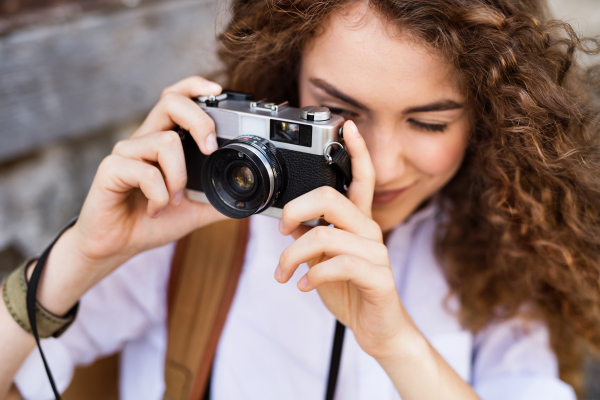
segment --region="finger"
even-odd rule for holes
[[[312,229],[312,226],[300,225],[295,230],[291,232],[292,237],[295,239],[297,239]]]
[[[178,134],[173,131],[167,131],[165,132],[158,132],[131,139],[118,142],[113,149],[113,154],[119,155],[128,158],[142,161],[157,162],[164,174],[168,191],[169,192],[171,204],[176,205],[180,203],[187,180],[187,174],[182,143]]]
[[[343,128],[344,136],[344,142],[350,156],[352,168],[352,181],[348,189],[347,195],[350,200],[366,215],[370,217],[375,184],[375,171],[365,142],[353,121],[346,121]]]
[[[298,288],[305,292],[315,289],[327,283],[338,282],[352,282],[362,293],[368,293],[371,297],[375,297],[387,295],[395,286],[393,276],[390,269],[383,266],[374,264],[358,257],[347,255],[340,255],[316,265],[307,272],[298,282]]]
[[[217,95],[222,92],[222,87],[216,83],[199,76],[193,76],[182,80],[164,89],[162,93],[161,97],[169,93],[176,93],[184,96],[190,98],[208,95],[212,94]]]
[[[382,234],[379,225],[372,220],[347,198],[336,190],[328,186],[323,186],[296,198],[285,205],[282,212],[282,216],[280,226],[280,232],[285,235],[292,233],[302,222],[311,220],[322,216],[328,222],[333,224],[337,227],[360,236],[375,240],[382,241]]]
[[[331,227],[316,227],[308,232],[297,240],[283,251],[280,257],[279,264],[282,272],[277,279],[280,282],[287,282],[292,276],[300,264],[314,259],[322,255],[329,257],[335,257],[344,254],[367,260],[372,263],[383,265],[388,264],[388,258],[387,249],[384,244],[338,229]]]
[[[142,125],[134,134],[133,137],[137,137],[160,131],[171,130],[177,125],[189,131],[203,153],[207,155],[217,149],[214,121],[195,103],[190,99],[174,92],[166,93],[151,111]]]
[[[176,223],[184,235],[203,226],[222,220],[229,219],[218,211],[211,205],[207,203],[193,201],[188,199],[184,196],[179,206],[177,207],[167,207],[161,214],[161,218],[169,219],[173,216],[172,220],[175,225]]]
[[[169,196],[164,179],[159,169],[156,167],[144,162],[123,157],[118,155],[110,155],[104,159],[99,168],[99,175],[105,189],[119,193],[126,193],[130,191],[134,188],[139,188],[148,200],[147,213],[150,217],[157,217],[167,204],[169,200]]]

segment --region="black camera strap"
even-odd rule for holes
[[[331,355],[330,365],[326,393],[326,400],[333,400],[337,384],[340,365],[343,343],[345,332],[345,326],[336,320],[336,324],[334,336],[334,340]]]
[[[74,217],[59,233],[48,247],[44,251],[39,258],[29,281],[26,300],[28,316],[32,332],[41,356],[47,375],[49,381],[56,400],[62,400],[41,345],[36,322],[36,306],[37,290],[39,285],[39,281],[50,252],[57,241],[64,233],[76,223],[78,217]],[[326,393],[326,400],[333,400],[335,393],[339,372],[343,342],[345,334],[345,326],[336,320],[335,332],[330,361]],[[332,163],[344,173],[342,165],[346,162],[349,169],[349,157],[346,151],[341,147],[331,155],[335,159],[335,155],[340,153],[340,149],[344,154],[339,155],[342,164],[334,162]],[[72,315],[77,313],[79,302],[77,302],[66,315]]]
[[[38,260],[28,284],[28,288],[26,298],[27,311],[31,329],[37,344],[46,372],[56,400],[61,400],[60,394],[57,388],[49,366],[41,346],[36,321],[36,299],[37,291],[42,272],[52,248],[65,231],[73,226],[77,220],[77,216],[64,227],[51,243],[44,251]],[[72,315],[76,313],[78,309],[79,302],[77,302],[66,315]]]
[[[325,400],[333,400],[337,384],[344,338],[345,334],[345,326],[336,320],[335,330],[330,362]],[[204,400],[210,400],[210,396],[212,380],[213,375],[212,370],[214,366],[214,359],[212,368],[209,376],[206,389],[202,398]]]
[[[343,175],[344,179],[344,186],[347,188],[350,184],[352,180],[352,173],[351,166],[350,157],[348,153],[345,148],[339,145],[329,155],[328,159],[328,163],[332,165]]]

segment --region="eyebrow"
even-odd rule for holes
[[[402,112],[405,114],[424,112],[443,111],[450,110],[459,109],[463,108],[463,105],[452,100],[444,100],[425,105],[422,106],[412,107]]]
[[[320,88],[330,95],[351,105],[362,110],[368,111],[369,110],[367,106],[347,95],[343,93],[336,88],[330,84],[321,79],[315,78],[310,78],[309,81],[315,86]]]
[[[317,87],[320,88],[333,97],[334,97],[362,110],[369,111],[368,107],[357,100],[345,94],[324,80],[317,78],[309,78],[310,82]],[[421,106],[412,107],[403,111],[403,115],[414,113],[424,112],[445,111],[463,108],[463,105],[452,100],[442,100],[433,103]]]

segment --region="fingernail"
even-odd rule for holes
[[[307,275],[304,275],[298,283],[298,287],[301,289],[306,289],[308,286],[308,280]]]
[[[282,270],[279,264],[278,264],[275,271],[275,278],[278,282],[281,279],[282,275]]]
[[[179,205],[181,201],[183,193],[183,190],[182,190],[178,192],[173,196],[173,200],[172,201],[175,206]]]
[[[350,122],[351,130],[353,134],[355,137],[359,137],[361,136],[354,122],[352,121],[348,121]]]
[[[220,90],[221,88],[222,87],[218,84],[214,82],[207,80],[204,81],[204,86],[210,89],[216,90]]]
[[[218,149],[218,145],[214,133],[210,133],[205,140],[205,143],[208,151],[211,153]]]
[[[284,225],[282,220],[280,218],[279,225],[279,229],[280,233],[283,233],[284,229]]]
[[[155,214],[153,218],[158,218],[161,214],[163,210],[162,209],[157,212]]]

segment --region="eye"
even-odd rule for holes
[[[347,110],[333,107],[325,106],[329,108],[332,113],[337,114],[345,118],[345,119],[349,119],[354,118],[358,116],[359,115],[355,113]]]
[[[418,129],[429,132],[443,132],[447,129],[447,124],[437,124],[425,123],[411,118],[406,121]]]

